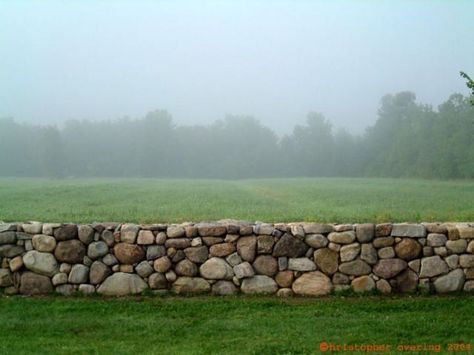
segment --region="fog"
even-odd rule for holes
[[[437,107],[455,92],[468,93],[458,71],[474,72],[473,19],[474,1],[147,1],[4,1],[0,2],[0,117],[13,117],[19,122],[55,124],[71,119],[106,120],[125,116],[140,117],[155,109],[167,110],[177,124],[206,124],[231,114],[253,116],[280,135],[291,133],[295,124],[304,124],[309,111],[319,111],[337,127],[344,127],[354,133],[362,133],[366,127],[375,124],[381,96],[406,90],[416,93],[418,101]]]

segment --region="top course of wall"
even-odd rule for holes
[[[474,292],[474,223],[368,224],[329,224],[309,223],[269,224],[226,220],[212,223],[160,224],[143,225],[112,223],[97,223],[86,225],[35,222],[0,224],[0,290],[7,294],[35,295],[56,292],[67,295],[77,292],[110,296],[139,294],[147,290],[159,293],[172,292],[177,294],[210,293],[217,295],[250,294],[275,294],[279,296],[323,296],[335,291],[350,289],[356,292],[378,291],[382,293],[411,292],[420,289],[434,293],[444,293],[461,291]]]

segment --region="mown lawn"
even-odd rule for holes
[[[163,297],[145,297],[122,299],[95,299],[51,297],[42,298],[0,297],[0,353],[5,354],[83,354],[87,353],[118,354],[146,353],[151,354],[290,354],[319,353],[319,343],[324,342],[339,344],[389,344],[395,349],[398,344],[440,344],[442,353],[447,353],[448,343],[461,343],[474,345],[474,298],[466,296],[446,297],[426,297],[418,296],[398,298],[369,296],[361,297],[314,299],[239,298],[197,297],[185,298]]]
[[[433,221],[474,221],[474,180],[449,181],[393,179],[320,178],[243,180],[239,181],[205,180],[116,179],[83,179],[57,180],[0,178],[0,220],[6,221],[31,220],[87,223],[97,221],[144,222],[172,222],[214,220],[228,218],[274,222],[305,221],[340,222]]]

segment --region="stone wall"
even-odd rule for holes
[[[185,294],[190,293],[210,293],[218,295],[242,294],[262,294],[320,296],[336,291],[352,289],[356,292],[377,290],[382,293],[401,292],[412,292],[420,288],[435,293],[474,291],[474,223],[373,224],[341,225],[306,223],[274,224],[252,223],[227,220],[213,223],[170,225],[158,224],[144,225],[109,223],[97,223],[89,225],[61,224],[32,222],[0,225],[0,291],[6,294],[47,294],[55,291],[62,294],[82,293],[87,294],[97,293],[109,296],[136,294],[144,292]]]

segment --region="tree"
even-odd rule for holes
[[[474,80],[471,79],[465,72],[461,71],[460,73],[461,77],[462,77],[467,80],[467,84],[466,82],[467,87],[471,90],[471,100],[470,100],[472,105],[474,105]]]

